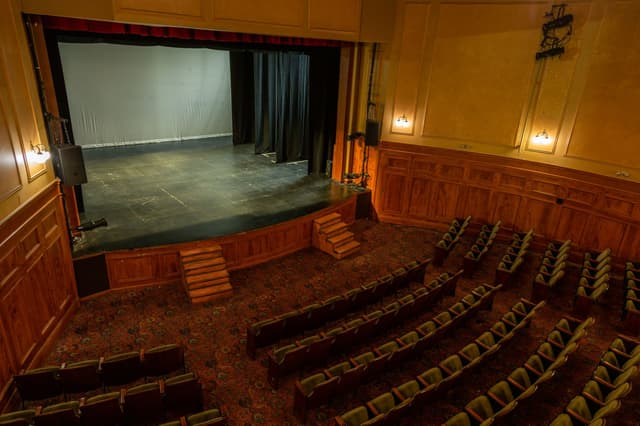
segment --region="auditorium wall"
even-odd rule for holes
[[[563,55],[536,61],[535,56],[542,38],[542,25],[549,20],[544,14],[551,11],[552,2],[532,0],[499,1],[495,0],[478,1],[474,0],[438,1],[398,0],[395,33],[391,51],[385,59],[390,65],[385,111],[383,139],[391,142],[444,148],[458,151],[483,153],[556,165],[615,177],[621,180],[640,182],[640,169],[638,137],[640,125],[635,113],[640,97],[640,2],[624,0],[596,0],[568,1],[565,12],[573,16],[572,32]],[[402,116],[408,118],[406,128],[395,121]],[[534,137],[544,131],[549,139]],[[565,28],[558,30],[559,37],[567,33]]]

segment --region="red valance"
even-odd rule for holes
[[[45,29],[79,32],[85,32],[97,34],[130,35],[134,36],[217,42],[230,43],[268,44],[275,45],[333,47],[342,47],[343,42],[331,40],[273,36],[195,29],[172,27],[162,27],[99,21],[49,16],[43,16],[42,21]]]

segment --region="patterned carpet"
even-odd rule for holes
[[[307,249],[270,263],[231,273],[234,296],[218,303],[191,306],[180,286],[165,286],[116,292],[85,302],[67,326],[46,360],[46,364],[57,364],[176,342],[185,345],[187,368],[198,373],[205,388],[207,407],[221,406],[231,425],[296,425],[292,414],[294,373],[283,380],[278,391],[273,391],[266,381],[266,359],[269,348],[261,348],[255,361],[245,355],[246,328],[250,324],[344,291],[385,274],[414,259],[429,258],[441,233],[429,230],[360,220],[351,227],[362,246],[360,253],[339,261],[314,249]],[[564,312],[569,312],[578,276],[578,270],[570,270],[568,278],[534,319],[532,325],[500,350],[496,357],[454,388],[443,398],[406,419],[404,425],[438,425],[525,361]],[[328,424],[332,417],[361,404],[424,371],[459,349],[485,331],[519,298],[530,296],[533,273],[539,264],[539,255],[529,255],[527,264],[517,284],[498,293],[492,312],[482,312],[461,329],[401,368],[386,372],[351,395],[339,396],[329,405],[310,412],[307,424]],[[531,425],[548,424],[579,391],[590,376],[599,356],[620,329],[619,315],[622,293],[619,282],[615,282],[605,300],[612,302],[612,308],[596,308],[596,321],[583,344],[551,381],[541,386],[537,393],[516,408],[517,415],[508,424]],[[355,355],[370,347],[384,342],[424,321],[459,300],[466,292],[482,282],[492,282],[498,257],[506,246],[497,242],[472,280],[461,279],[455,296],[446,298],[418,319],[384,331],[373,340],[353,348],[347,355]],[[636,380],[636,389],[625,399],[621,410],[608,424],[640,425],[640,383]],[[427,268],[427,280],[444,271],[457,271],[473,236],[467,234],[463,243],[458,246],[441,268]]]

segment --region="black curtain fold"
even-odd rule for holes
[[[308,174],[322,174],[326,172],[327,164],[335,138],[339,72],[339,49],[318,48],[305,52],[275,51],[231,52],[233,137],[234,144],[254,142],[256,154],[275,152],[277,163],[292,161],[308,160]]]
[[[233,134],[232,139],[234,145],[254,143],[254,96],[253,73],[253,53],[249,51],[230,51],[230,69],[232,102],[232,130]]]

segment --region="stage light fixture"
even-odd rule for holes
[[[410,123],[405,114],[403,114],[395,120],[395,126],[401,128],[408,128],[410,125]]]
[[[547,32],[551,30],[560,28],[565,27],[569,25],[573,22],[573,14],[566,14],[568,15],[563,15],[557,18],[543,24],[543,32]]]
[[[564,47],[569,40],[572,34],[573,14],[565,14],[565,10],[566,4],[552,5],[551,10],[544,15],[550,20],[542,24],[542,29],[543,37],[540,46],[541,50],[536,53],[536,60],[562,55],[565,51]]]
[[[35,144],[31,143],[31,150],[27,155],[29,160],[37,163],[42,164],[46,162],[50,157],[50,153],[45,145],[41,144]]]

